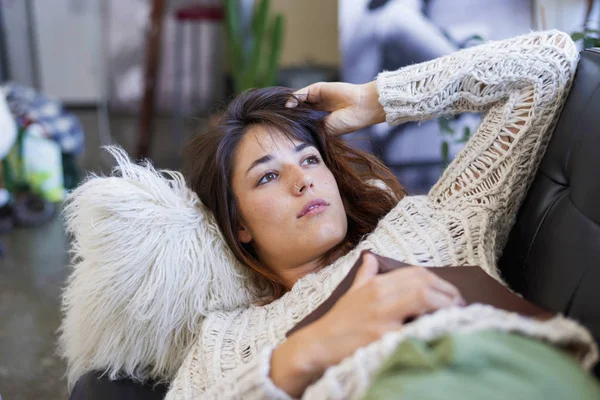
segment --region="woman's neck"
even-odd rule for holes
[[[324,266],[322,257],[303,264],[289,267],[282,269],[278,271],[278,275],[282,281],[285,287],[289,290],[294,286],[297,281],[310,274],[318,271]]]
[[[348,249],[343,244],[314,259],[294,266],[289,266],[286,268],[278,269],[277,274],[282,281],[285,287],[289,290],[295,285],[297,281],[310,274],[318,271],[325,267],[344,255]]]

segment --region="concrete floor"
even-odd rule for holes
[[[67,239],[64,233],[62,219],[58,216],[49,223],[37,229],[16,229],[1,237],[7,252],[6,258],[0,260],[0,397],[4,400],[68,399],[66,383],[63,377],[65,370],[65,362],[56,356],[56,331],[60,322],[60,292],[68,271]],[[76,110],[76,114],[81,118],[86,134],[86,147],[80,162],[82,170],[107,173],[112,168],[111,159],[99,150],[98,121],[96,111]],[[178,168],[178,159],[175,145],[178,141],[172,134],[172,120],[158,117],[155,121],[155,141],[150,155],[158,167]],[[113,117],[110,122],[113,140],[133,155],[137,124],[134,117]],[[203,131],[207,121],[199,120],[188,124],[182,140],[189,139],[193,131]]]

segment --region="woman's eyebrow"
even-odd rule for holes
[[[272,154],[268,154],[254,161],[247,170],[245,174],[246,176],[250,171],[250,170],[257,166],[261,164],[266,163],[272,160],[273,158]]]
[[[259,165],[270,161],[274,158],[272,154],[268,154],[252,162],[250,166],[247,170],[245,174],[246,176],[250,171],[250,170]],[[296,153],[301,151],[308,147],[314,146],[312,144],[305,142],[298,144],[294,149]]]

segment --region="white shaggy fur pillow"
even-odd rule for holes
[[[232,309],[252,302],[247,272],[235,258],[224,241],[213,216],[201,203],[196,194],[187,188],[182,175],[172,171],[156,171],[149,163],[138,165],[132,163],[122,149],[109,146],[108,150],[119,163],[110,177],[92,176],[69,195],[64,212],[67,230],[72,236],[72,270],[63,295],[63,319],[60,331],[60,349],[68,364],[68,381],[71,386],[81,375],[93,370],[105,371],[111,379],[126,375],[140,380],[149,379],[172,380],[192,344],[203,316],[214,310]]]

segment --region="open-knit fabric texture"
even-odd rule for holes
[[[480,265],[488,274],[501,281],[496,265],[519,208],[549,141],[553,127],[570,87],[577,66],[578,52],[568,35],[557,31],[536,33],[470,48],[439,59],[380,74],[377,79],[378,92],[390,125],[465,112],[483,112],[484,116],[479,128],[427,196],[412,196],[404,198],[357,248],[321,271],[303,278],[282,298],[263,307],[252,306],[229,312],[212,313],[203,321],[199,337],[172,384],[166,400],[235,398],[252,399],[290,398],[269,380],[270,355],[273,349],[285,339],[285,333],[328,297],[352,266],[363,249],[416,265]],[[597,360],[597,350],[589,332],[574,322],[558,316],[546,322],[540,322],[483,305],[473,305],[468,307],[445,309],[406,325],[399,331],[390,333],[333,367],[305,391],[304,399],[345,399],[361,397],[384,361],[404,338],[434,339],[448,333],[469,332],[492,329],[531,336],[568,350],[587,368]]]
[[[269,380],[270,355],[275,347],[286,339],[284,334],[328,297],[364,250],[420,266],[479,265],[490,275],[501,282],[496,264],[522,201],[547,146],[554,125],[569,90],[576,68],[579,53],[567,34],[551,30],[481,45],[432,61],[381,74],[377,78],[378,92],[390,125],[465,112],[484,113],[479,128],[427,196],[407,196],[381,220],[375,230],[353,250],[320,271],[301,278],[284,297],[264,306],[253,305],[254,293],[249,288],[247,273],[225,244],[213,218],[177,173],[170,172],[170,181],[149,165],[133,165],[122,151],[112,149],[119,162],[119,177],[91,177],[69,197],[66,213],[68,230],[73,234],[73,269],[63,298],[64,317],[61,329],[61,349],[68,361],[70,383],[89,370],[105,371],[112,377],[125,375],[140,379],[152,378],[172,381],[167,399],[253,399],[290,398]],[[360,398],[387,356],[406,338],[434,339],[448,333],[495,329],[534,337],[567,350],[588,369],[597,359],[597,350],[589,331],[560,315],[544,323],[482,305],[446,309],[423,317],[369,345],[332,368],[306,390],[305,399]]]

